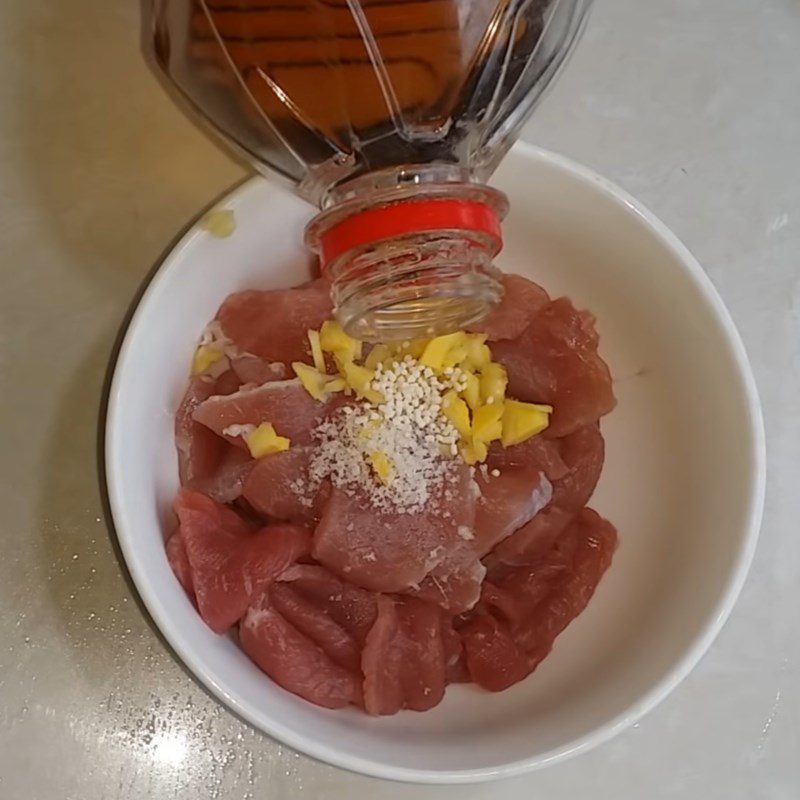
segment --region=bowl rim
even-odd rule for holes
[[[132,348],[133,333],[171,270],[200,233],[196,217],[147,278],[134,310],[124,327],[124,336],[113,365],[113,375],[108,392],[104,435],[105,483],[114,531],[138,595],[169,646],[197,679],[222,703],[254,727],[293,748],[323,762],[369,776],[406,782],[433,784],[467,784],[517,776],[570,758],[604,743],[651,711],[681,683],[709,648],[729,616],[744,583],[755,552],[763,513],[766,483],[766,450],[763,417],[756,384],[741,337],[710,279],[690,251],[666,225],[627,192],[592,169],[557,153],[520,141],[513,150],[527,161],[540,161],[591,185],[610,201],[637,217],[661,242],[674,257],[701,296],[724,335],[726,345],[736,369],[740,391],[745,398],[747,413],[747,434],[751,442],[750,487],[743,539],[735,562],[724,587],[703,629],[663,678],[623,712],[571,742],[541,754],[499,766],[462,770],[437,770],[400,767],[347,753],[339,747],[310,739],[243,704],[212,676],[188,639],[170,622],[170,617],[136,552],[135,537],[122,510],[124,479],[118,467],[117,445],[120,411],[119,384]],[[257,175],[246,180],[221,197],[225,205],[235,205],[266,179]]]

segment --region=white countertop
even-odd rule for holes
[[[238,166],[187,122],[166,97],[138,58],[138,5],[130,0],[6,0],[0,7],[0,335],[2,450],[0,458],[0,534],[0,796],[5,800],[93,800],[297,798],[548,798],[796,800],[800,795],[800,494],[800,171],[800,5],[793,0],[667,0],[598,0],[585,39],[523,137],[590,165],[636,195],[682,238],[708,271],[738,324],[754,366],[766,415],[770,471],[766,515],[754,565],[740,600],[717,642],[688,680],[640,724],[593,752],[521,779],[475,787],[427,788],[384,783],[327,767],[285,749],[231,716],[194,683],[147,623],[124,579],[104,524],[95,453],[99,399],[114,337],[133,293],[165,246],[198,209],[244,174]]]

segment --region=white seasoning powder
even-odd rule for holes
[[[246,437],[256,430],[256,426],[252,424],[232,424],[223,429],[222,433],[227,436],[235,437],[238,436]]]
[[[456,529],[459,537],[467,541],[473,540],[475,538],[474,533],[470,527],[461,525]]]
[[[388,368],[378,365],[371,388],[380,393],[385,400],[377,405],[366,402],[345,408],[319,425],[313,434],[317,444],[311,459],[308,490],[314,491],[326,477],[336,486],[350,493],[364,492],[375,507],[385,512],[418,513],[425,509],[429,498],[454,478],[454,461],[442,453],[457,455],[458,433],[442,413],[441,394],[452,385],[452,375],[441,382],[431,370],[408,356]],[[376,479],[370,461],[377,452],[390,464],[390,477],[384,483]]]

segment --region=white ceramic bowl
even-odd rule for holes
[[[310,266],[301,246],[301,231],[312,209],[278,187],[257,177],[233,192],[221,205],[234,210],[238,227],[232,237],[218,240],[195,226],[162,264],[141,300],[121,349],[109,399],[106,446],[108,490],[120,544],[134,581],[155,622],[188,668],[226,705],[260,729],[298,750],[344,768],[386,778],[435,783],[477,781],[521,773],[584,751],[624,729],[665,697],[694,666],[720,629],[742,585],[756,543],[764,490],[764,441],[758,399],[743,347],[725,308],[697,262],[663,224],[615,186],[590,171],[553,154],[519,145],[509,156],[494,181],[512,200],[501,266],[535,277],[553,294],[565,293],[597,315],[602,353],[611,365],[619,406],[602,424],[608,447],[605,470],[592,504],[619,527],[620,547],[589,608],[559,638],[550,657],[527,680],[498,695],[469,686],[450,686],[442,705],[427,713],[404,712],[390,718],[373,719],[355,710],[330,712],[310,705],[276,686],[226,637],[214,635],[198,617],[167,566],[162,540],[173,524],[170,505],[178,485],[172,434],[173,418],[197,336],[227,294],[244,288],[289,286],[305,279]]]

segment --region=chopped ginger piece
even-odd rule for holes
[[[394,467],[390,458],[383,451],[375,451],[369,454],[369,460],[374,471],[380,482],[385,485],[391,482],[394,471]]]
[[[348,386],[355,392],[357,396],[364,398],[374,403],[379,403],[383,402],[383,396],[372,388],[371,384],[374,377],[374,371],[351,362],[346,362],[342,364],[343,376]]]
[[[204,373],[210,366],[218,361],[223,357],[223,353],[220,349],[206,345],[201,345],[196,351],[193,358],[191,370],[191,375],[198,375]]]
[[[200,221],[200,227],[216,238],[226,238],[232,235],[236,228],[236,222],[233,210],[229,209],[212,209],[203,216]]]
[[[369,369],[375,369],[379,363],[383,363],[391,357],[392,353],[388,345],[384,344],[377,344],[372,347],[363,364]]]
[[[327,389],[326,384],[330,381],[330,377],[311,366],[300,362],[293,362],[292,367],[295,373],[308,393],[316,400],[323,401],[327,398]]]
[[[460,393],[467,403],[470,408],[473,412],[481,405],[480,388],[480,383],[479,379],[474,373],[467,371],[462,371],[462,377],[466,385],[465,389]]]
[[[428,341],[419,360],[421,364],[430,368],[435,372],[440,373],[444,368],[444,360],[452,349],[463,345],[467,335],[463,331],[459,331],[454,333],[448,334],[434,338]]]
[[[449,390],[442,396],[442,412],[462,437],[466,438],[470,436],[471,432],[471,428],[469,410],[465,401],[458,396],[454,390]]]
[[[320,335],[318,331],[312,330],[308,330],[307,335],[310,343],[313,362],[314,366],[320,373],[324,373],[326,370],[326,365],[320,341]]]
[[[325,383],[323,388],[325,392],[338,392],[343,391],[348,387],[344,379],[345,378],[338,377],[330,380]]]
[[[491,405],[492,403],[501,402],[504,398],[507,385],[507,374],[505,368],[499,363],[493,362],[486,365],[481,371],[480,382],[481,396],[484,403]]]
[[[552,406],[521,402],[516,400],[505,400],[502,418],[502,429],[501,442],[506,447],[518,444],[539,433],[549,426],[549,416],[552,411]]]
[[[472,334],[467,337],[465,345],[467,352],[462,367],[470,370],[481,371],[491,362],[491,351],[488,345],[486,345],[486,334]]]
[[[461,455],[464,461],[470,466],[476,463],[485,461],[488,454],[488,448],[485,443],[471,438],[469,441],[462,443],[459,449]]]
[[[345,332],[339,323],[333,320],[329,320],[324,322],[319,331],[321,349],[338,357],[336,361],[347,362],[352,361],[361,356],[362,343]]]
[[[271,423],[261,423],[255,430],[245,436],[245,441],[252,456],[257,459],[272,454],[288,450],[290,446],[290,439],[277,435],[273,426]]]
[[[461,364],[468,355],[468,351],[466,345],[457,345],[449,349],[442,362],[443,368],[454,367]]]
[[[374,371],[364,366],[353,363],[343,363],[344,373],[344,378],[351,387],[355,389],[363,389],[368,387],[374,377]]]
[[[502,419],[504,411],[504,403],[496,403],[491,405],[484,405],[475,410],[473,414],[472,425],[473,438],[477,442],[489,443],[496,440],[500,439],[502,434]]]

